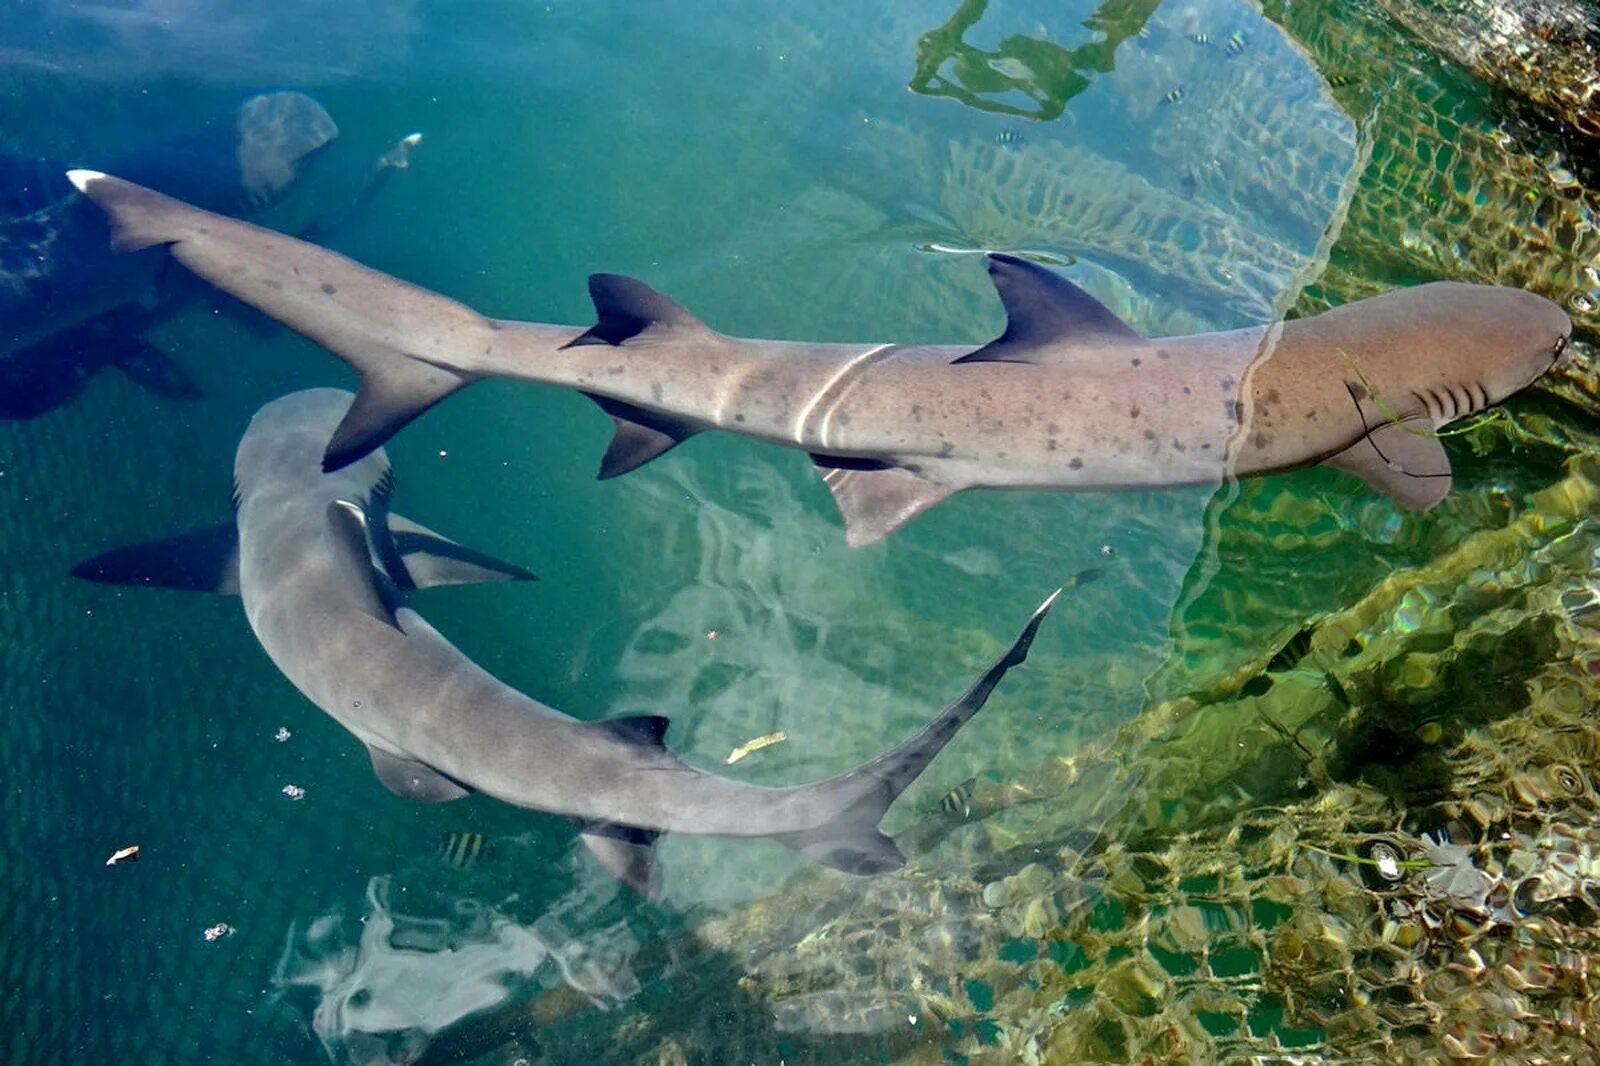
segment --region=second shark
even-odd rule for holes
[[[827,865],[862,876],[898,868],[904,860],[894,842],[877,828],[887,809],[982,706],[1008,669],[1022,662],[1054,596],[1038,608],[1009,648],[962,695],[908,739],[856,768],[815,784],[771,789],[720,777],[686,764],[663,745],[668,719],[648,714],[586,723],[513,690],[476,665],[406,604],[402,590],[434,585],[532,577],[527,572],[462,547],[389,512],[390,468],[380,450],[333,474],[322,473],[321,453],[353,400],[345,391],[318,389],[293,394],[263,406],[240,442],[235,465],[237,521],[158,542],[115,550],[80,564],[73,573],[94,581],[238,593],[256,637],[286,678],[366,745],[379,780],[397,795],[424,802],[452,800],[476,791],[522,807],[568,816],[580,826],[585,846],[614,874],[647,894],[653,890],[651,846],[661,832],[776,839]]]

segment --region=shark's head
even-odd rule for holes
[[[333,474],[324,474],[321,461],[329,440],[353,401],[352,394],[344,390],[321,388],[296,392],[267,403],[255,414],[237,449],[235,465],[235,484],[240,500],[263,487],[278,486],[302,492],[314,486],[333,497],[363,498],[389,477],[389,461],[381,449]]]
[[[1571,319],[1556,303],[1521,289],[1450,282],[1437,282],[1400,290],[1320,316],[1338,320],[1339,353],[1349,364],[1350,376],[1366,385],[1393,409],[1428,416],[1438,427],[1487,408],[1525,388],[1551,368],[1564,353],[1572,331]]]

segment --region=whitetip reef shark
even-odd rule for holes
[[[75,576],[106,583],[165,586],[240,594],[251,628],[272,661],[301,692],[364,743],[381,783],[400,796],[423,802],[447,801],[477,791],[517,806],[566,816],[579,824],[584,844],[613,874],[649,895],[652,891],[650,847],[661,832],[776,839],[827,865],[860,876],[886,872],[905,861],[894,842],[877,828],[888,807],[980,709],[1008,669],[1023,662],[1036,632],[1060,590],[1038,607],[1006,651],[959,697],[908,739],[854,769],[814,784],[769,788],[720,777],[686,764],[663,745],[668,718],[642,715],[581,722],[513,689],[475,664],[406,604],[403,591],[432,585],[532,578],[529,572],[457,545],[389,511],[390,467],[380,449],[332,474],[322,471],[323,450],[354,398],[342,390],[315,389],[274,400],[256,413],[236,452],[236,522],[156,542],[109,551],[74,567]]]
[[[483,377],[507,377],[575,388],[592,397],[617,423],[599,476],[629,472],[704,428],[728,430],[810,452],[838,505],[852,546],[874,542],[952,492],[974,487],[1085,490],[1208,484],[1324,463],[1358,475],[1406,509],[1430,509],[1449,492],[1452,471],[1436,430],[1518,392],[1552,367],[1570,337],[1571,321],[1558,305],[1524,290],[1439,281],[1360,300],[1311,317],[1215,333],[1148,339],[1067,279],[1025,259],[991,253],[987,265],[1009,320],[1001,336],[980,346],[815,343],[734,338],[715,332],[672,299],[629,277],[597,273],[588,280],[599,321],[590,329],[499,320],[313,245],[200,210],[103,173],[78,169],[67,176],[110,218],[114,246],[127,252],[165,244],[178,261],[220,288],[330,349],[360,372],[361,392],[324,456],[329,471],[360,458],[437,401]]]

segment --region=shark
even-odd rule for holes
[[[588,281],[598,321],[586,328],[497,319],[316,246],[198,209],[100,171],[75,170],[69,180],[108,214],[114,247],[131,252],[162,245],[190,271],[331,350],[360,374],[360,391],[323,458],[330,471],[357,460],[437,402],[486,376],[574,388],[593,399],[616,423],[598,473],[603,479],[629,472],[703,430],[722,429],[807,452],[836,501],[853,547],[880,540],[950,494],[972,488],[1119,490],[1214,484],[1323,464],[1357,475],[1405,509],[1429,510],[1449,493],[1453,474],[1437,430],[1500,402],[1535,381],[1563,356],[1573,325],[1559,305],[1526,290],[1444,280],[1396,290],[1306,317],[1217,332],[1160,338],[1144,336],[1067,278],[1026,258],[991,252],[986,265],[1008,320],[1001,335],[976,346],[747,339],[720,334],[668,296],[631,277],[595,273]]]
[[[332,474],[322,471],[322,452],[354,400],[348,391],[314,388],[271,401],[255,414],[235,453],[235,521],[112,551],[78,564],[73,574],[97,582],[238,593],[254,634],[276,667],[307,697],[365,745],[378,778],[392,793],[419,802],[444,802],[478,792],[520,807],[564,816],[578,824],[584,844],[608,870],[647,895],[655,890],[651,847],[662,833],[774,838],[827,866],[864,876],[902,866],[904,856],[878,825],[889,807],[982,707],[1008,670],[1024,661],[1036,632],[1061,590],[1040,605],[1008,647],[962,694],[908,738],[855,768],[818,782],[774,789],[698,770],[665,747],[668,718],[649,714],[581,721],[507,686],[477,665],[407,604],[406,591],[440,585],[531,578],[530,572],[458,544],[390,511],[392,473],[381,448]]]

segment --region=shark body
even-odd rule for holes
[[[111,219],[115,246],[129,251],[162,245],[198,275],[332,350],[362,374],[361,392],[324,456],[330,471],[359,458],[442,398],[483,377],[508,377],[574,388],[592,397],[618,424],[599,473],[606,478],[631,470],[704,428],[722,429],[808,451],[839,504],[852,545],[875,541],[950,493],[973,487],[1085,490],[1208,484],[1324,463],[1355,473],[1408,509],[1429,509],[1449,491],[1451,467],[1434,431],[1504,399],[1542,375],[1563,352],[1572,323],[1555,303],[1522,290],[1442,281],[1400,290],[1298,320],[1210,334],[1148,339],[1065,278],[1020,258],[991,254],[988,267],[1009,319],[1004,334],[983,346],[813,343],[735,338],[717,333],[668,297],[631,278],[600,274],[589,279],[599,322],[589,329],[498,320],[313,245],[205,212],[96,171],[73,171],[72,179]]]
[[[330,475],[321,470],[323,449],[353,400],[348,392],[319,388],[268,403],[256,414],[236,453],[236,523],[148,545],[118,549],[78,565],[75,575],[103,582],[238,590],[253,631],[272,661],[297,688],[366,746],[379,779],[395,794],[431,803],[479,792],[518,806],[567,816],[579,824],[591,852],[626,881],[649,890],[649,847],[660,832],[776,838],[827,865],[862,875],[893,869],[904,861],[893,842],[876,828],[887,808],[977,711],[1009,668],[1021,662],[1054,596],[1036,611],[1011,647],[960,697],[911,738],[853,770],[815,784],[771,789],[716,776],[684,763],[663,745],[668,719],[650,714],[585,723],[514,690],[481,669],[406,604],[404,588],[532,575],[455,544],[388,511],[390,470],[381,449]]]

